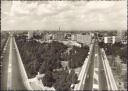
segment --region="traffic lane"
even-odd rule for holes
[[[88,74],[85,80],[85,83],[84,90],[92,90],[93,79],[94,67],[94,61],[95,55],[94,57],[95,52],[94,49],[95,51],[95,46],[94,44],[94,48],[91,55],[90,63],[89,68],[87,74]]]
[[[14,43],[14,39],[13,38],[12,49],[12,57],[13,55],[12,60],[12,89],[15,90],[26,90],[26,89],[22,80],[22,76],[21,75],[19,66],[18,61],[18,57],[16,56],[18,56],[16,51]]]
[[[5,52],[3,53],[4,55],[3,56],[2,63],[1,76],[1,90],[7,90],[7,83],[8,69],[9,58],[10,44],[10,37],[9,39],[9,43],[8,41],[7,46]]]
[[[100,49],[99,48],[99,53],[100,65],[100,71],[99,69],[100,73],[100,76],[99,74],[100,80],[100,86],[101,90],[107,90],[107,83],[105,73],[103,66],[103,62],[101,61],[103,61],[101,57]]]
[[[94,47],[91,57],[91,60],[89,61],[91,61],[87,75],[88,73],[89,76],[86,78],[84,90],[92,90],[93,82],[93,78],[94,70],[94,66],[95,54],[98,54],[98,43],[96,41]]]
[[[98,41],[96,44],[95,50],[96,49],[95,51],[98,56],[99,64],[99,90],[107,90],[107,86],[106,79],[104,71],[103,64],[101,57],[100,50],[98,45]]]
[[[105,72],[104,71],[102,57],[101,59],[101,54],[100,49],[98,44],[97,49],[98,53],[97,51],[98,55],[99,61],[99,86],[100,90],[107,90],[107,86]]]

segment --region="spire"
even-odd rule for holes
[[[59,27],[59,32],[60,30],[60,25]]]

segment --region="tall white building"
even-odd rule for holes
[[[76,41],[81,43],[90,44],[91,42],[91,36],[89,35],[76,34],[74,34],[71,36],[71,40]]]
[[[117,37],[113,36],[105,36],[104,39],[104,43],[110,43],[114,44],[116,40],[114,39]]]
[[[30,31],[28,33],[28,39],[32,38],[33,37],[33,33],[34,32]]]

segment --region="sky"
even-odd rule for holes
[[[127,28],[127,0],[122,0],[124,1],[74,1],[76,2],[70,1],[2,1],[1,4],[1,30],[57,30],[60,28],[59,27],[63,30],[85,30],[83,31],[90,30],[126,30]]]

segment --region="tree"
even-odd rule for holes
[[[99,42],[99,46],[100,48],[104,48],[105,45],[104,42]]]
[[[36,77],[34,76],[38,73],[36,72],[44,73],[45,75],[42,80],[42,81],[45,86],[49,86],[49,87],[53,86],[59,91],[70,91],[70,87],[72,83],[73,84],[77,83],[77,78],[78,78],[73,69],[70,74],[69,74],[68,70],[64,70],[64,69],[57,71],[52,69],[58,69],[62,67],[61,62],[61,61],[65,60],[69,60],[69,65],[73,68],[82,66],[83,63],[88,54],[89,48],[88,46],[85,46],[81,48],[77,47],[74,46],[72,50],[68,53],[70,54],[66,54],[66,51],[68,47],[63,44],[56,41],[54,41],[50,43],[45,43],[41,44],[41,43],[34,41],[36,40],[25,41],[24,39],[22,40],[18,39],[16,39],[17,44],[20,51],[21,56],[23,60],[24,65],[25,65],[26,70],[29,77]],[[63,58],[63,56],[64,55],[68,58]]]
[[[67,81],[71,82],[69,83],[72,84],[76,84],[78,81],[78,77],[74,70],[72,69],[70,73],[67,77]]]
[[[125,47],[121,49],[121,53],[119,55],[123,62],[126,63],[127,63],[128,58],[127,51],[127,47]]]
[[[39,71],[41,74],[44,73],[49,70],[49,66],[47,65],[45,61],[44,61],[41,66],[40,65]]]
[[[54,77],[56,80],[54,84],[55,89],[58,91],[70,91],[70,87],[71,83],[69,79],[68,81],[67,78],[69,74],[67,70],[61,70],[63,71],[54,72]]]
[[[83,48],[75,47],[75,45],[72,49],[71,51],[70,49],[70,55],[68,56],[71,56],[68,63],[70,69],[71,68],[76,68],[82,66],[84,62],[86,57],[87,57],[89,49],[89,47],[87,46],[81,47]]]
[[[69,87],[68,83],[64,83],[63,80],[59,85],[58,87],[57,85],[56,91],[71,91],[70,86]]]
[[[120,76],[122,71],[122,67],[120,63],[117,63],[116,69],[117,71],[118,76]]]
[[[51,71],[47,71],[45,74],[45,75],[42,80],[43,84],[44,84],[44,86],[52,87],[52,86],[55,81],[55,79],[54,79]]]
[[[24,64],[25,64],[27,72],[31,78],[31,76],[35,76],[34,74],[36,73],[32,70],[35,70],[35,64],[37,64],[38,71],[41,73],[45,73],[47,71],[53,71],[51,70],[56,69],[62,67],[61,64],[61,59],[62,61],[61,54],[63,54],[66,50],[67,48],[68,47],[63,44],[55,41],[54,41],[51,43],[44,43],[42,44],[34,40],[26,41],[25,39],[21,40],[21,38],[17,37],[16,40],[21,56],[22,59]],[[30,66],[30,70],[29,68]]]

